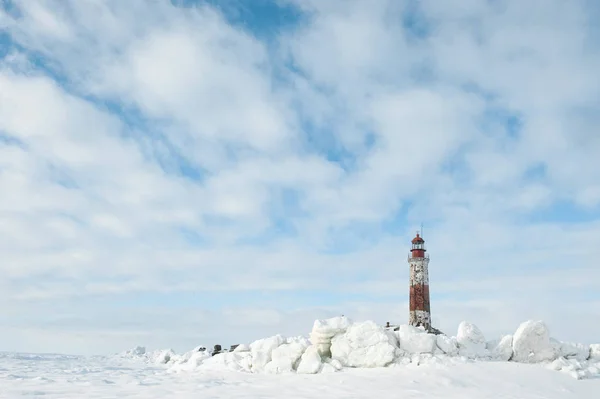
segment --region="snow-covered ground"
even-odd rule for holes
[[[129,359],[101,358],[77,358],[56,356],[0,355],[0,398],[7,399],[35,396],[49,398],[170,398],[315,398],[325,396],[331,398],[438,398],[477,399],[481,398],[592,399],[600,397],[600,379],[578,380],[537,365],[503,362],[469,363],[440,365],[432,364],[418,366],[411,364],[404,367],[364,369],[346,369],[338,373],[307,375],[290,374],[274,375],[205,370],[192,373],[168,373],[164,368]]]
[[[514,334],[487,342],[478,328],[470,323],[461,323],[456,336],[434,336],[409,326],[401,326],[399,331],[386,330],[372,322],[355,323],[343,318],[316,321],[309,336],[285,338],[278,335],[240,346],[233,352],[212,356],[198,347],[182,355],[168,350],[146,352],[142,347],[113,356],[81,357],[73,356],[0,353],[0,399],[42,395],[47,398],[152,398],[156,397],[183,398],[193,397],[230,398],[310,398],[326,395],[333,399],[339,397],[368,398],[386,397],[425,398],[600,398],[600,347],[562,342],[552,339],[543,322],[524,322]]]

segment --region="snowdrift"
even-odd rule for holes
[[[170,349],[150,352],[139,346],[120,355],[144,360],[150,363],[167,366],[170,372],[205,370],[228,370],[244,372],[277,374],[284,373],[313,374],[341,371],[345,368],[397,367],[433,363],[450,365],[457,362],[488,361],[505,361],[540,364],[550,369],[567,373],[575,378],[600,378],[600,344],[588,345],[559,341],[551,337],[547,327],[542,321],[526,321],[519,326],[513,335],[507,335],[488,342],[479,328],[473,324],[465,321],[459,324],[456,336],[437,335],[429,334],[424,329],[402,324],[395,332],[370,321],[354,323],[345,316],[322,320],[316,320],[308,337],[285,337],[278,335],[258,340],[247,345],[243,344],[231,351],[214,355],[201,346],[183,354],[177,354]]]

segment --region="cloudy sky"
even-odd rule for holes
[[[544,319],[559,340],[600,342],[600,53],[599,4],[592,0],[251,0],[0,0],[0,350],[41,351],[88,354],[118,352],[138,344],[181,351],[197,345],[229,345],[275,334],[308,334],[314,319],[344,314],[357,320],[407,322],[409,241],[423,222],[430,259],[433,324],[453,335],[460,320],[475,322],[489,338],[514,331],[522,320]]]

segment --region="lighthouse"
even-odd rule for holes
[[[429,279],[428,265],[429,263],[429,257],[426,251],[423,238],[417,232],[416,236],[412,241],[412,247],[409,254],[408,261],[410,268],[410,287],[409,324],[416,327],[423,326],[427,332],[432,332],[430,308]]]

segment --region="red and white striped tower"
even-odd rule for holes
[[[417,232],[416,236],[412,241],[412,247],[408,260],[410,267],[410,291],[409,324],[416,327],[420,326],[424,327],[427,331],[431,331],[430,297],[429,290],[429,276],[428,271],[429,257],[426,251],[423,238]]]

